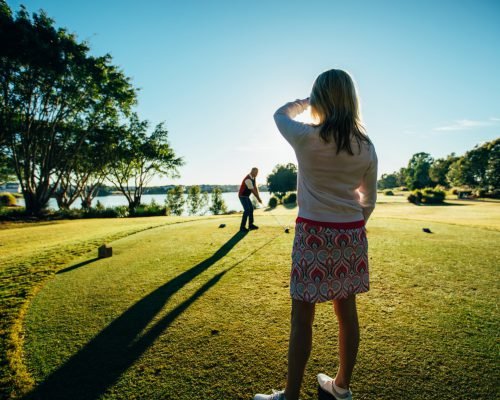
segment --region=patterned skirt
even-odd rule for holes
[[[312,221],[299,217],[296,222],[295,235],[292,254],[292,265],[290,283],[290,292],[293,299],[299,300],[311,303],[316,303],[345,298],[352,294],[362,293],[369,290],[368,254],[368,243],[363,221],[348,223],[331,223]]]

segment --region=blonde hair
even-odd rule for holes
[[[351,135],[356,139],[359,147],[361,147],[361,142],[371,143],[366,133],[360,117],[359,104],[354,82],[350,75],[345,71],[336,69],[332,69],[319,75],[315,81],[312,90],[310,98],[311,113],[313,117],[318,122],[316,126],[320,127],[320,137],[327,143],[333,139],[337,147],[337,155],[342,149],[352,155],[354,154],[351,147]]]

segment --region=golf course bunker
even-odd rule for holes
[[[288,287],[290,256],[294,230],[287,236],[271,215],[257,214],[260,230],[244,234],[238,233],[239,216],[228,216],[155,228],[111,243],[113,257],[96,260],[94,255],[76,261],[58,273],[34,298],[25,320],[25,356],[28,367],[37,384],[34,394],[44,398],[105,398],[246,399],[261,386],[270,387],[282,381],[285,372],[290,306]],[[363,370],[356,371],[357,393],[374,399],[376,383],[387,379],[394,383],[412,376],[404,385],[391,387],[396,398],[403,398],[404,393],[430,390],[438,383],[459,386],[465,385],[472,369],[478,377],[490,375],[498,361],[492,351],[499,321],[490,310],[498,297],[498,256],[492,250],[500,240],[499,231],[443,223],[378,217],[369,223],[371,291],[358,297],[362,343],[359,357]],[[335,366],[336,327],[330,306],[326,304],[317,308],[313,351],[304,384],[308,389],[302,399],[315,399],[315,375],[321,366]],[[432,229],[433,235],[422,232],[423,226]],[[467,368],[465,372],[463,354],[467,354]]]

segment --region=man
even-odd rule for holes
[[[253,194],[257,198],[258,202],[262,204],[262,201],[259,194],[256,182],[256,177],[258,174],[258,168],[253,167],[251,171],[243,180],[240,187],[238,195],[244,210],[240,227],[240,232],[246,232],[249,230],[254,230],[259,228],[254,224],[253,209],[253,205],[250,199],[250,195]],[[249,227],[247,230],[246,226],[247,218],[249,219]]]

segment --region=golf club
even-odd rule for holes
[[[284,230],[284,232],[288,234],[290,230],[288,224],[286,227],[280,222],[276,216],[272,211],[273,210],[269,209],[270,214],[272,215],[277,222],[279,226],[281,226]]]

